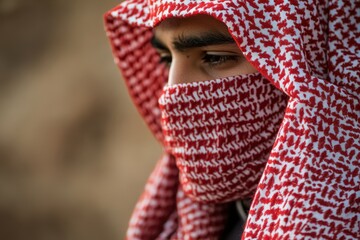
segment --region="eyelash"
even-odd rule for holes
[[[227,62],[228,61],[238,61],[240,57],[237,55],[225,55],[209,54],[205,54],[202,58],[203,63],[207,64],[211,67],[214,67],[222,64]],[[160,63],[164,63],[169,66],[171,65],[172,58],[169,54],[169,56],[165,55],[167,56],[160,56]]]
[[[170,56],[160,56],[160,58],[159,62],[162,63],[166,64],[166,65],[170,66],[170,65],[172,61],[172,57]]]
[[[216,66],[220,65],[229,61],[237,61],[239,60],[239,56],[235,55],[220,55],[210,54],[206,54],[202,57],[202,61],[207,64],[208,64],[213,67]]]

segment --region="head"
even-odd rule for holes
[[[254,36],[241,29],[241,24],[237,23],[235,32],[231,15],[213,12],[211,16],[205,14],[187,15],[187,11],[170,13],[172,5],[155,5],[148,16],[142,10],[135,16],[131,4],[127,7],[109,15],[109,32],[119,67],[122,71],[134,101],[151,129],[164,146],[166,152],[174,157],[179,171],[181,186],[187,195],[199,201],[210,202],[224,202],[242,198],[247,198],[253,194],[269,155],[286,106],[286,96],[261,74],[256,69],[262,67],[253,59],[250,64],[246,58],[257,56],[257,48],[252,48],[251,41],[245,41],[247,37]],[[199,0],[199,8],[206,9],[205,3]],[[215,11],[219,11],[227,5],[219,4]],[[168,10],[170,15],[166,16]]]
[[[169,74],[168,85],[202,81],[245,74],[254,73],[258,71],[247,61],[229,32],[225,24],[207,15],[198,15],[193,17],[183,18],[172,18],[165,20],[154,28],[154,36],[152,40],[152,44],[156,49],[160,56],[161,61],[169,67]]]
[[[155,27],[152,40],[152,44],[160,56],[160,61],[165,63],[168,68],[168,85],[164,87],[159,103],[161,114],[161,121],[166,151],[175,157],[179,171],[181,187],[187,195],[201,202],[217,203],[252,197],[271,150],[286,104],[283,93],[278,90],[253,67],[246,59],[230,34],[226,25],[210,16],[199,15],[186,18],[172,18],[165,20]]]

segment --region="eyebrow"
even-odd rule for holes
[[[233,38],[229,35],[224,33],[216,32],[205,32],[207,33],[202,33],[198,35],[191,35],[187,36],[183,35],[178,36],[173,42],[174,48],[179,51],[183,51],[187,49],[194,48],[204,47],[214,45],[230,44],[234,44],[235,42]],[[160,39],[156,38],[156,36],[154,36],[151,40],[151,44],[156,48],[162,50],[168,50],[168,48],[162,43]]]

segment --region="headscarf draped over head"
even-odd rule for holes
[[[167,0],[128,0],[105,14],[106,30],[111,42],[116,62],[122,73],[133,101],[152,132],[160,142],[164,143],[158,99],[167,80],[167,69],[159,63],[159,57],[151,45],[152,28],[165,19],[173,17],[188,17],[205,13],[224,23],[248,61],[270,82],[289,97],[285,113],[274,144],[257,188],[242,239],[360,239],[360,234],[360,34],[360,2],[356,0],[292,1],[235,0],[221,1],[213,0],[191,1]],[[173,156],[165,153],[154,170],[133,214],[127,235],[128,239],[217,239],[222,230],[227,204],[205,203],[195,201],[184,193],[178,181],[178,170]]]

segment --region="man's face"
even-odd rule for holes
[[[169,77],[168,81],[169,85],[184,83],[203,81],[236,75],[253,73],[257,71],[245,58],[229,33],[227,27],[221,22],[209,16],[203,15],[200,15],[188,18],[174,18],[165,20],[154,29],[154,36],[152,43],[159,53],[162,62],[166,63],[169,68]]]

